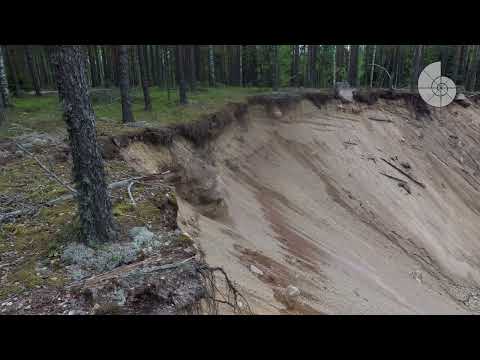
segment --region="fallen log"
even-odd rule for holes
[[[396,170],[405,176],[418,185],[423,188],[426,188],[426,185],[420,182],[407,173],[396,166],[387,160],[383,158],[380,159]]]

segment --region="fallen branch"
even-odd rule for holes
[[[37,157],[24,148],[24,147],[17,143],[15,143],[16,146],[34,160],[47,174],[47,175],[55,180],[61,185],[66,188],[71,192],[76,195],[76,190],[74,190],[71,186],[67,184],[61,179],[52,171],[45,166]]]
[[[388,178],[392,179],[401,183],[407,183],[406,181],[395,177],[382,172],[380,172],[380,174]]]
[[[418,181],[410,175],[399,168],[387,160],[383,158],[380,159],[382,160],[390,166],[408,178],[415,183],[423,188],[426,188],[426,185]]]
[[[133,182],[131,181],[141,180],[139,179],[143,179],[146,177],[136,177],[128,179],[119,181],[108,185],[108,190],[112,190],[127,186]],[[69,195],[64,195],[58,198],[49,201],[45,204],[48,206],[54,205],[58,203],[66,201],[74,198],[74,194],[67,194]]]
[[[170,173],[170,171],[168,171],[163,173],[131,178],[112,183],[108,185],[108,190],[113,190],[127,186],[133,182],[138,182],[138,180],[144,180],[153,178],[157,176],[160,176],[165,175]],[[57,203],[69,200],[74,198],[74,195],[64,195],[60,197],[49,201],[47,204],[49,206],[53,205]]]
[[[7,267],[13,264],[15,262],[10,262],[12,263],[8,263],[0,264],[0,269],[4,267]]]
[[[162,260],[163,258],[160,254],[135,263],[121,266],[108,272],[75,282],[67,286],[68,290],[79,287],[94,287],[103,282],[119,277],[123,274],[129,273],[139,268],[144,273],[148,273],[158,271],[164,271],[179,267],[195,259],[195,256],[188,258],[176,263],[168,264],[158,266],[151,265]]]
[[[393,121],[389,119],[385,119],[372,117],[369,117],[368,119],[373,121],[382,122],[393,123]]]
[[[436,159],[441,162],[444,166],[449,167],[449,165],[436,154],[437,153],[431,152],[431,155],[433,155],[432,157]]]
[[[136,203],[132,194],[131,189],[136,182],[137,181],[132,181],[128,186],[127,190],[133,206],[136,207]]]
[[[17,210],[9,213],[0,214],[0,223],[8,221],[24,215],[29,215],[33,214],[41,208],[46,206],[47,207],[52,206],[59,203],[73,199],[75,196],[75,194],[67,194],[55,199],[49,201],[34,208]],[[112,190],[126,186],[132,183],[132,181],[149,179],[158,176],[165,175],[171,173],[168,171],[163,173],[132,178],[124,180],[109,184],[107,189]]]
[[[398,186],[403,188],[408,194],[411,194],[411,190],[408,184],[409,183],[404,182],[400,182],[399,184],[398,182]]]
[[[172,269],[177,268],[192,260],[194,260],[196,256],[192,256],[192,257],[186,259],[182,261],[176,263],[163,265],[155,267],[150,268],[143,272],[150,272],[163,271]]]
[[[36,212],[38,210],[35,208],[33,209],[25,209],[19,210],[4,214],[0,214],[0,223],[7,222],[5,221],[11,220],[24,215],[30,215]]]
[[[393,180],[397,181],[397,185],[405,190],[409,194],[411,194],[411,190],[409,186],[407,181],[400,179],[382,172],[379,173],[384,176]]]

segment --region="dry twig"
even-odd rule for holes
[[[15,143],[16,146],[34,160],[47,174],[50,178],[52,178],[64,187],[74,194],[76,194],[76,190],[74,190],[71,186],[67,184],[61,179],[52,171],[45,166],[38,158],[18,143]]]
[[[399,168],[387,160],[383,158],[380,159],[396,170],[411,180],[415,183],[423,188],[426,188],[426,185],[420,182],[415,179],[410,175]]]

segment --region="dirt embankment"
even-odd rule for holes
[[[138,171],[148,174],[173,168],[178,197],[180,227],[194,237],[210,265],[223,267],[247,297],[255,313],[319,314],[384,313],[475,313],[480,311],[480,243],[478,239],[480,219],[480,110],[475,98],[440,109],[429,108],[414,94],[383,91],[356,94],[354,103],[347,103],[321,92],[305,91],[293,93],[251,97],[248,104],[231,104],[223,111],[192,124],[159,129],[143,129],[134,134],[103,140],[107,156],[122,156]]]

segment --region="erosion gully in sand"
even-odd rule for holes
[[[248,103],[230,103],[224,110],[193,123],[156,129],[148,128],[121,136],[100,138],[106,158],[123,158],[138,174],[149,175],[171,169],[169,181],[174,184],[178,206],[177,223],[181,230],[189,234],[198,246],[203,260],[211,266],[223,268],[256,314],[441,314],[478,313],[480,309],[480,227],[480,164],[480,109],[475,98],[440,109],[429,108],[414,94],[383,91],[354,93],[354,102],[347,102],[321,91],[297,91],[249,97]]]

